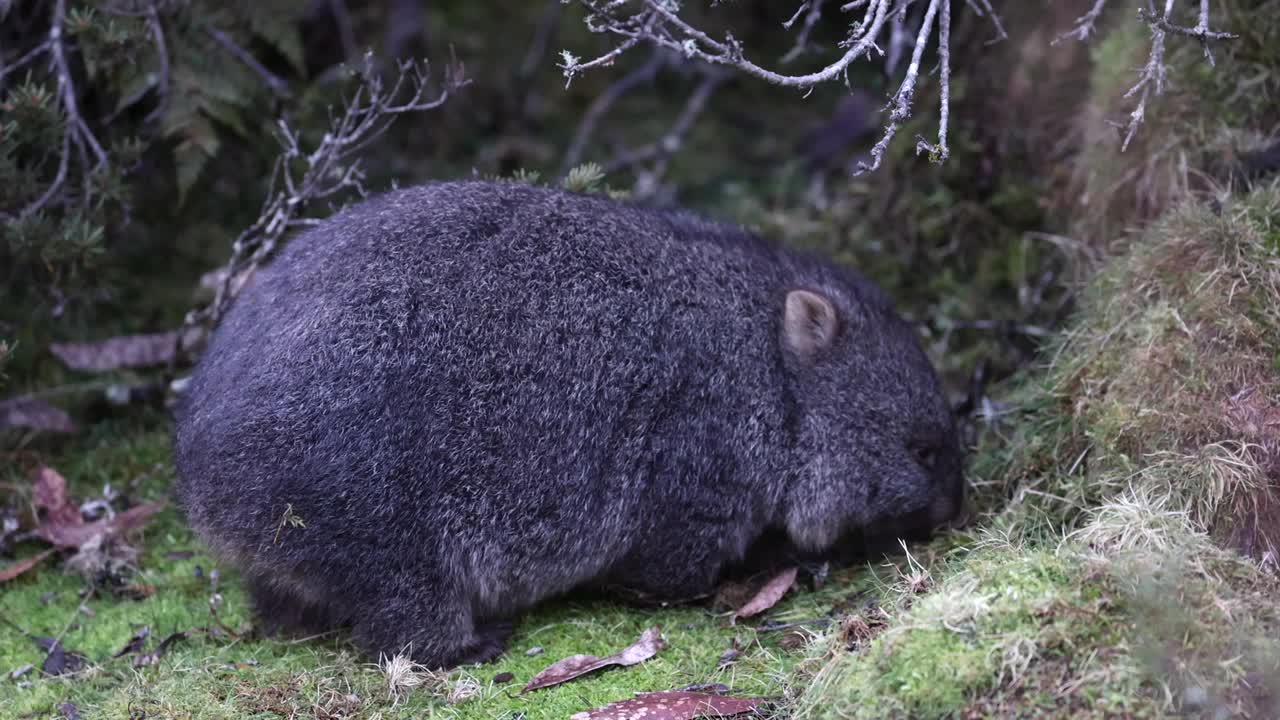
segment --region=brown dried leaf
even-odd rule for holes
[[[83,523],[79,508],[68,499],[66,491],[66,479],[55,470],[46,466],[42,466],[38,469],[34,489],[36,505],[47,512],[44,522],[59,525],[74,525]]]
[[[76,672],[86,666],[88,662],[85,656],[77,652],[67,650],[59,640],[51,638],[40,638],[36,641],[44,648],[49,651],[42,664],[42,670],[46,675],[55,676]]]
[[[570,720],[635,720],[640,717],[646,720],[692,720],[696,718],[717,718],[730,717],[754,711],[766,699],[755,697],[737,697],[698,692],[664,691],[665,692],[642,693],[631,699],[612,703],[603,708],[580,712],[571,716]]]
[[[735,612],[731,619],[731,624],[735,623],[738,618],[754,616],[774,606],[794,584],[798,573],[798,567],[791,567],[782,571],[770,580],[745,604]]]
[[[150,516],[165,506],[163,500],[136,506],[118,514],[109,519],[103,519],[88,523],[79,522],[61,524],[47,520],[37,529],[37,533],[45,540],[60,547],[80,548],[93,542],[98,542],[121,534],[140,525]]]
[[[63,410],[50,404],[43,400],[30,396],[21,396],[0,402],[0,429],[11,427],[23,427],[50,432],[69,433],[75,432],[76,426],[70,415]]]
[[[522,688],[522,693],[557,685],[577,678],[583,675],[608,666],[629,666],[637,664],[652,657],[666,646],[660,635],[659,627],[655,626],[644,631],[637,641],[620,652],[604,658],[588,655],[575,655],[564,658],[552,664],[536,675]]]
[[[15,562],[7,566],[0,570],[0,582],[5,582],[15,578],[39,564],[50,555],[55,552],[56,548],[50,548],[30,557]]]
[[[144,648],[147,640],[150,636],[150,630],[149,626],[143,626],[138,632],[134,634],[121,650],[115,653],[112,657],[117,658],[121,657],[127,654],[135,654]]]
[[[176,330],[161,333],[121,336],[97,342],[75,343],[55,343],[50,345],[50,351],[72,370],[99,372],[128,367],[143,367],[164,364],[173,359],[177,338]]]
[[[175,632],[164,638],[158,646],[152,652],[134,656],[131,665],[136,668],[157,664],[159,660],[168,650],[172,645],[179,641],[186,639],[190,635],[192,631],[183,631],[179,632]]]

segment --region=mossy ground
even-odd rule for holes
[[[253,623],[246,596],[232,567],[218,567],[171,506],[155,516],[131,542],[141,551],[129,584],[155,587],[151,596],[135,600],[101,589],[86,595],[86,582],[50,561],[0,589],[0,656],[1,718],[59,717],[63,703],[72,703],[83,718],[150,717],[179,718],[276,717],[355,717],[558,718],[632,696],[632,692],[673,689],[693,684],[723,683],[739,693],[784,697],[794,667],[806,657],[803,646],[820,624],[757,633],[760,622],[781,623],[823,620],[832,607],[870,583],[876,572],[850,569],[816,592],[794,592],[762,618],[729,625],[727,615],[708,605],[646,610],[591,598],[570,598],[553,602],[521,619],[508,653],[496,662],[427,677],[422,686],[392,696],[385,673],[353,648],[341,633],[302,641],[198,632],[172,646],[153,667],[132,668],[132,656],[113,658],[143,625],[150,629],[149,650],[170,633],[224,627],[240,633]],[[64,474],[76,499],[98,496],[106,483],[140,501],[166,498],[171,477],[167,434],[159,430],[106,422],[73,446],[41,458]],[[521,685],[554,660],[580,652],[605,656],[627,646],[651,625],[659,625],[668,646],[654,658],[635,667],[603,671],[561,686],[520,696]],[[29,635],[61,638],[65,648],[85,655],[86,669],[60,677],[44,677],[39,669],[46,654]],[[17,462],[0,479],[17,489],[30,488],[30,479]],[[732,647],[741,653],[733,663],[718,670],[721,655]],[[35,667],[15,679],[6,675],[27,664]],[[209,610],[215,593],[220,597],[216,619]],[[508,683],[493,682],[503,672],[514,676]],[[532,647],[544,648],[537,656],[525,654]],[[39,546],[20,546],[20,556]]]

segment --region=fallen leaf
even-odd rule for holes
[[[157,501],[133,507],[110,518],[87,523],[82,521],[71,523],[43,522],[37,531],[40,537],[57,546],[79,548],[95,540],[101,540],[121,534],[141,524],[150,516],[164,507],[164,501]]]
[[[49,638],[39,639],[40,644],[48,650],[48,654],[42,664],[42,670],[46,675],[55,676],[74,672],[85,666],[87,659],[82,655],[76,652],[66,650],[60,641]]]
[[[65,433],[75,432],[76,426],[70,415],[63,410],[33,396],[21,396],[0,402],[0,429],[11,427],[25,427],[37,430]]]
[[[735,612],[731,619],[730,624],[734,624],[738,618],[754,616],[774,606],[794,584],[798,571],[798,567],[791,567],[782,571],[770,580],[745,604]]]
[[[70,343],[52,343],[49,350],[68,367],[74,370],[96,372],[158,365],[167,363],[173,358],[178,336],[176,330],[159,333],[122,336],[96,342]]]
[[[720,657],[716,669],[719,670],[723,669],[734,663],[741,656],[742,652],[734,648],[727,649]]]
[[[132,666],[136,668],[156,664],[172,645],[189,637],[191,631],[174,632],[161,641],[161,642],[154,650],[149,653],[135,656],[132,661]]]
[[[0,582],[5,582],[13,579],[25,572],[36,566],[50,555],[55,552],[56,548],[50,548],[30,557],[15,562],[7,566],[0,570]]]
[[[494,676],[493,680],[494,684],[504,684],[510,682],[514,679],[514,674],[510,672],[502,672]]]
[[[72,703],[68,702],[59,705],[58,709],[66,720],[81,720],[81,716],[77,706]]]
[[[61,525],[79,524],[83,522],[78,506],[68,500],[66,490],[66,480],[59,472],[47,466],[41,466],[37,469],[34,491],[36,505],[46,511],[45,522]]]
[[[16,680],[20,678],[28,672],[33,669],[34,666],[30,664],[24,664],[8,673],[9,679]]]
[[[128,654],[133,654],[143,649],[150,634],[149,626],[143,626],[138,632],[133,635],[123,648],[111,657],[118,658]]]
[[[564,658],[552,664],[536,675],[522,688],[522,693],[563,683],[607,666],[629,666],[637,664],[652,657],[665,647],[658,627],[654,626],[646,630],[636,642],[616,654],[604,658],[588,655],[575,655]]]
[[[737,697],[698,692],[664,691],[665,692],[642,693],[631,699],[612,703],[602,708],[576,713],[569,720],[635,720],[640,717],[646,720],[692,720],[696,718],[717,718],[730,717],[754,711],[766,699],[755,697]]]

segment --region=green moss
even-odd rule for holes
[[[139,601],[115,596],[104,588],[83,596],[84,582],[51,561],[2,587],[0,613],[10,624],[0,625],[0,670],[7,672],[28,664],[36,666],[17,681],[0,677],[0,718],[47,715],[63,702],[74,703],[84,718],[118,718],[140,709],[150,717],[195,718],[318,716],[336,708],[350,708],[353,717],[557,718],[631,696],[634,691],[672,689],[695,683],[723,683],[742,693],[784,696],[793,668],[805,657],[801,649],[781,646],[785,632],[757,632],[752,621],[729,627],[726,615],[704,606],[648,610],[580,597],[550,602],[521,619],[509,652],[492,664],[464,668],[393,699],[381,670],[354,650],[343,633],[302,641],[206,634],[216,623],[208,608],[215,592],[220,596],[217,617],[225,627],[241,632],[253,623],[246,596],[234,570],[214,562],[171,506],[153,517],[133,543],[141,550],[130,584],[154,587],[154,594]],[[74,498],[100,495],[105,483],[139,501],[166,498],[171,477],[167,433],[136,424],[106,423],[88,429],[84,437],[43,459],[67,477]],[[608,655],[631,643],[650,625],[659,625],[669,646],[652,659],[635,667],[603,671],[575,682],[521,696],[519,687],[553,660],[577,653]],[[820,592],[794,592],[767,615],[768,620],[803,623],[822,618],[833,604],[867,584],[873,574],[856,570],[837,576]],[[176,644],[154,667],[132,668],[129,657],[112,658],[143,625],[151,629],[151,646],[172,632],[198,630],[189,638]],[[33,636],[62,636],[66,648],[84,654],[91,661],[87,670],[62,678],[42,677],[39,668],[45,654],[25,632]],[[29,477],[16,466],[0,471],[0,480],[20,489],[30,488]],[[725,669],[716,669],[722,654],[736,644],[742,655]],[[494,684],[493,677],[510,672],[515,678],[507,684]],[[18,548],[20,557],[41,549],[31,542]],[[215,567],[221,574],[215,590],[209,580]],[[526,655],[532,647],[544,648],[539,655]]]
[[[1082,582],[1079,564],[1050,552],[1007,548],[975,550],[953,558],[935,570],[944,576],[928,594],[912,599],[892,626],[860,652],[841,654],[821,672],[800,703],[800,718],[935,718],[965,716],[965,708],[983,708],[982,716],[1005,715],[1015,710],[1021,716],[1057,708],[1063,699],[1057,689],[1072,679],[1095,673],[1087,692],[1067,698],[1068,705],[1098,702],[1108,696],[1115,708],[1138,711],[1144,704],[1133,672],[1113,658],[1091,658],[1080,650],[1119,646],[1126,628],[1119,611],[1099,584]]]

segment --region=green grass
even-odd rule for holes
[[[385,675],[370,658],[362,657],[341,633],[303,641],[198,633],[176,645],[153,666],[133,669],[130,657],[112,658],[143,625],[151,630],[149,649],[170,633],[218,626],[208,608],[215,592],[221,597],[217,617],[224,626],[240,632],[253,623],[246,597],[233,568],[219,567],[171,507],[156,515],[131,542],[141,550],[130,584],[155,586],[154,594],[139,601],[115,596],[104,588],[82,597],[86,582],[52,562],[0,587],[0,616],[34,636],[62,636],[64,646],[89,658],[87,669],[65,677],[42,677],[39,668],[46,652],[11,625],[0,626],[0,669],[6,673],[30,663],[36,667],[17,680],[0,679],[6,701],[0,705],[2,718],[56,716],[59,705],[72,702],[85,719],[127,717],[131,708],[145,711],[150,718],[326,717],[344,709],[350,717],[557,718],[631,696],[636,691],[672,689],[692,684],[722,683],[741,693],[783,697],[793,670],[805,657],[802,630],[757,632],[755,620],[729,627],[727,615],[709,606],[646,610],[582,597],[551,602],[521,619],[508,653],[494,663],[463,668],[392,697]],[[108,423],[95,428],[85,439],[43,458],[66,476],[75,499],[98,495],[106,482],[119,490],[138,477],[135,500],[165,498],[171,477],[165,433]],[[520,686],[552,661],[571,654],[609,655],[629,644],[651,625],[659,625],[668,646],[653,659],[629,668],[610,669],[554,688],[519,695]],[[819,592],[794,591],[764,619],[794,623],[824,616],[835,604],[870,581],[875,573],[855,568],[841,573]],[[29,478],[15,466],[1,479],[19,488],[29,487]],[[735,645],[742,653],[732,665],[717,670],[720,655]],[[503,685],[492,680],[503,672],[515,677]],[[19,554],[30,554],[41,546],[30,542]],[[220,575],[215,591],[210,574],[216,567]],[[191,557],[172,558],[174,552],[192,552]],[[532,647],[544,648],[540,655],[525,654]]]

